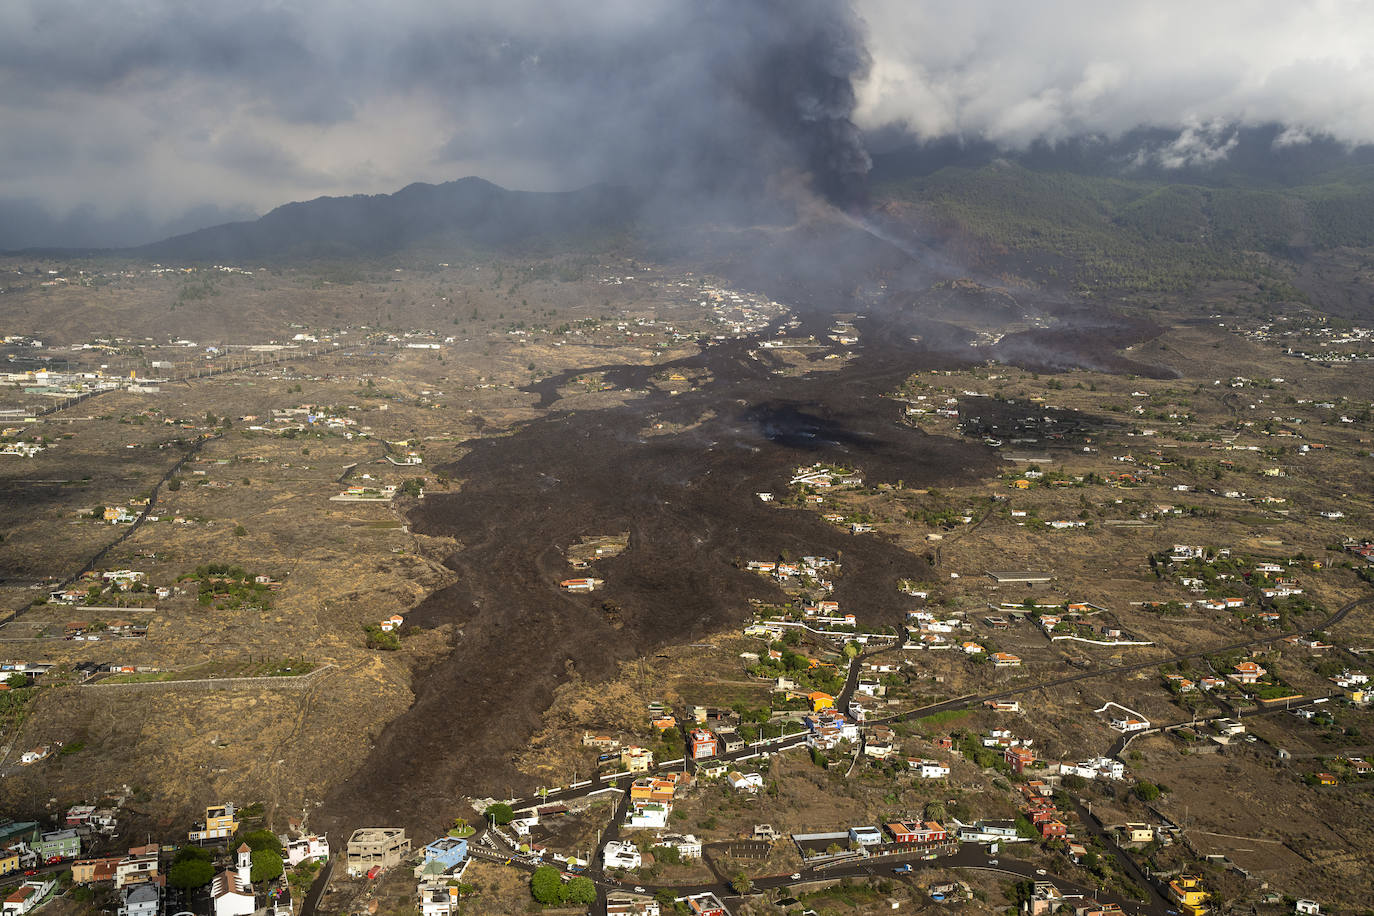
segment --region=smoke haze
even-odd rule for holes
[[[907,0],[609,0],[593,4],[563,0],[349,2],[244,0],[192,5],[163,0],[13,0],[0,13],[0,247],[127,244],[321,195],[388,192],[414,181],[439,182],[472,174],[518,189],[570,189],[601,181],[731,198],[786,173],[803,174],[817,193],[838,201],[860,195],[869,163],[864,136],[989,141],[1006,149],[1087,136],[1113,139],[1143,126],[1171,131],[1171,140],[1139,150],[1141,161],[1158,167],[1203,166],[1229,156],[1239,127],[1278,123],[1289,147],[1322,135],[1350,144],[1374,141],[1374,69],[1366,37],[1374,32],[1374,9],[1355,2],[1162,2],[1124,6],[1074,2],[953,4]]]

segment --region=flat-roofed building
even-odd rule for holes
[[[403,828],[374,828],[357,829],[349,839],[346,848],[346,861],[349,874],[355,876],[365,874],[375,867],[383,870],[396,867],[410,851],[411,846]]]

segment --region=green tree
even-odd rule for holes
[[[650,850],[654,857],[656,863],[672,864],[675,865],[681,863],[681,857],[678,848],[674,846],[662,845],[654,845]]]
[[[191,859],[174,863],[167,872],[167,882],[174,887],[187,890],[201,887],[209,883],[213,879],[215,872],[214,868],[209,860]]]
[[[577,905],[589,905],[595,903],[598,894],[592,880],[584,876],[578,876],[570,879],[563,888],[563,898],[564,902]]]
[[[514,819],[515,813],[511,806],[503,802],[499,802],[488,807],[485,812],[486,816],[495,824],[499,826],[503,826],[508,824]]]
[[[1161,793],[1160,788],[1154,784],[1147,781],[1138,781],[1134,788],[1134,792],[1138,798],[1144,802],[1149,803],[1158,799]]]
[[[252,851],[270,850],[279,855],[284,850],[280,840],[272,831],[265,829],[259,829],[247,832],[241,832],[238,838],[241,843],[246,843]]]
[[[752,889],[752,882],[748,876],[744,871],[738,871],[734,876],[730,883],[731,887],[737,894],[744,895],[749,894]]]
[[[278,851],[268,848],[263,848],[253,852],[251,856],[251,863],[250,880],[254,883],[273,880],[280,877],[284,872],[283,861]]]
[[[187,861],[199,861],[212,862],[213,857],[210,851],[198,846],[186,845],[179,848],[173,860],[173,864],[178,864]]]
[[[555,905],[561,903],[564,898],[564,887],[558,870],[550,866],[540,866],[533,873],[530,880],[530,886],[531,894],[537,902],[546,905]]]

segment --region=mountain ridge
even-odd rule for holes
[[[603,239],[630,226],[637,209],[635,197],[626,189],[604,183],[564,192],[511,191],[479,177],[467,177],[439,184],[415,182],[389,194],[324,197],[282,204],[256,220],[224,223],[117,252],[138,257],[192,261],[253,260],[380,256],[423,243],[439,243],[479,249],[534,250],[551,243]]]

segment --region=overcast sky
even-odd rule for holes
[[[1193,164],[1226,154],[1230,126],[1281,122],[1289,143],[1319,132],[1350,143],[1374,142],[1374,3],[1156,0],[1141,2],[857,0],[852,7],[825,0],[301,0],[218,0],[8,0],[0,6],[0,245],[133,241],[325,194],[389,192],[413,181],[441,181],[476,174],[510,187],[557,190],[599,181],[648,181],[659,170],[684,182],[749,167],[751,160],[820,171],[862,169],[863,155],[848,119],[867,131],[899,125],[918,140],[959,134],[1015,146],[1092,134],[1113,137],[1141,125],[1178,131],[1178,142],[1161,156]]]

